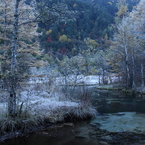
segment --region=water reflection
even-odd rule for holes
[[[93,140],[90,135],[90,132],[92,132],[92,128],[93,127],[89,126],[89,122],[85,121],[83,121],[81,122],[75,123],[74,126],[71,126],[59,127],[59,125],[51,129],[46,129],[48,130],[38,132],[31,134],[30,135],[26,137],[22,137],[17,139],[10,140],[0,144],[1,145],[82,145],[80,144],[87,145],[99,145],[97,142],[97,140]]]

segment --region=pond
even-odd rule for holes
[[[141,145],[145,145],[145,124],[144,126],[145,118],[145,101],[140,99],[133,98],[132,96],[125,96],[122,92],[116,91],[108,91],[98,90],[94,88],[91,88],[91,93],[92,101],[93,105],[97,107],[99,114],[97,117],[87,121],[74,122],[57,124],[52,127],[47,128],[44,130],[35,132],[24,137],[20,137],[15,139],[5,141],[4,143],[0,143],[0,145],[82,145],[80,144],[87,145]]]

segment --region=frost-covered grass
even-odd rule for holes
[[[65,85],[66,82],[64,81],[67,80],[68,85],[75,85],[73,84],[78,85],[84,85],[82,84],[91,85],[99,85],[100,83],[103,84],[103,76],[95,75],[90,75],[86,76],[82,75],[69,75],[65,77],[64,76],[58,77],[56,78],[55,83],[61,85]],[[106,75],[105,79],[107,80],[108,84],[115,83],[119,82],[119,79],[115,74],[109,77],[109,76],[107,77]]]
[[[41,88],[40,86],[35,87],[33,86],[29,87],[24,91],[18,93],[19,95],[17,101],[17,103],[18,113],[21,105],[22,105],[22,109],[21,112],[23,112],[14,119],[8,116],[7,111],[7,101],[0,103],[0,134],[4,134],[8,132],[18,132],[16,131],[23,132],[28,132],[34,128],[38,127],[47,123],[54,123],[62,121],[65,121],[65,118],[76,119],[74,118],[81,119],[85,119],[89,117],[95,117],[97,113],[95,109],[92,106],[84,104],[84,105],[79,101],[75,102],[65,98],[64,94],[57,89],[55,88],[51,88],[51,90],[47,90],[45,85],[43,88],[41,84]]]
[[[65,117],[67,117],[71,116],[71,119],[76,118],[82,119],[86,119],[88,117],[94,117],[96,114],[96,110],[94,109],[90,106],[83,106],[82,104],[70,101],[62,101],[58,98],[57,97],[53,98],[42,98],[35,100],[29,102],[29,107],[25,109],[29,111],[27,113],[31,115],[29,116],[34,116],[43,120],[47,120],[47,122],[51,122],[64,121],[65,119]]]

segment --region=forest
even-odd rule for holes
[[[30,132],[31,128],[36,128],[45,124],[63,121],[67,118],[75,118],[84,119],[93,117],[97,115],[97,110],[91,105],[87,87],[88,86],[96,85],[102,87],[111,86],[120,88],[125,92],[129,92],[133,95],[138,93],[142,97],[145,93],[145,88],[144,84],[145,80],[145,30],[145,0],[1,0],[0,3],[0,65],[0,120],[0,140],[3,140],[3,136],[12,132]],[[76,92],[80,86],[82,88]],[[16,136],[14,134],[10,136]]]

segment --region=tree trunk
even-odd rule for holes
[[[134,48],[132,48],[132,91],[135,92],[136,90],[135,77],[135,66],[134,53]]]
[[[19,19],[18,9],[20,0],[15,0],[14,15],[13,33],[12,43],[11,52],[12,54],[11,59],[11,63],[10,78],[10,91],[9,89],[10,94],[9,99],[8,110],[9,116],[13,117],[14,119],[16,116],[16,67],[17,63],[16,60],[16,56],[18,41],[18,17]]]
[[[144,86],[144,68],[142,63],[141,66],[141,97],[143,92]]]
[[[90,74],[89,73],[89,68],[88,59],[86,55],[85,57],[85,63],[86,75]]]
[[[129,58],[128,53],[127,47],[126,44],[124,48],[125,50],[125,64],[127,77],[126,80],[126,86],[128,89],[130,82],[129,84],[130,80],[130,75],[129,71],[128,58],[129,60],[128,56]]]
[[[102,69],[102,78],[103,86],[105,83],[105,71],[106,70]]]
[[[101,83],[101,75],[99,75],[99,86]]]

